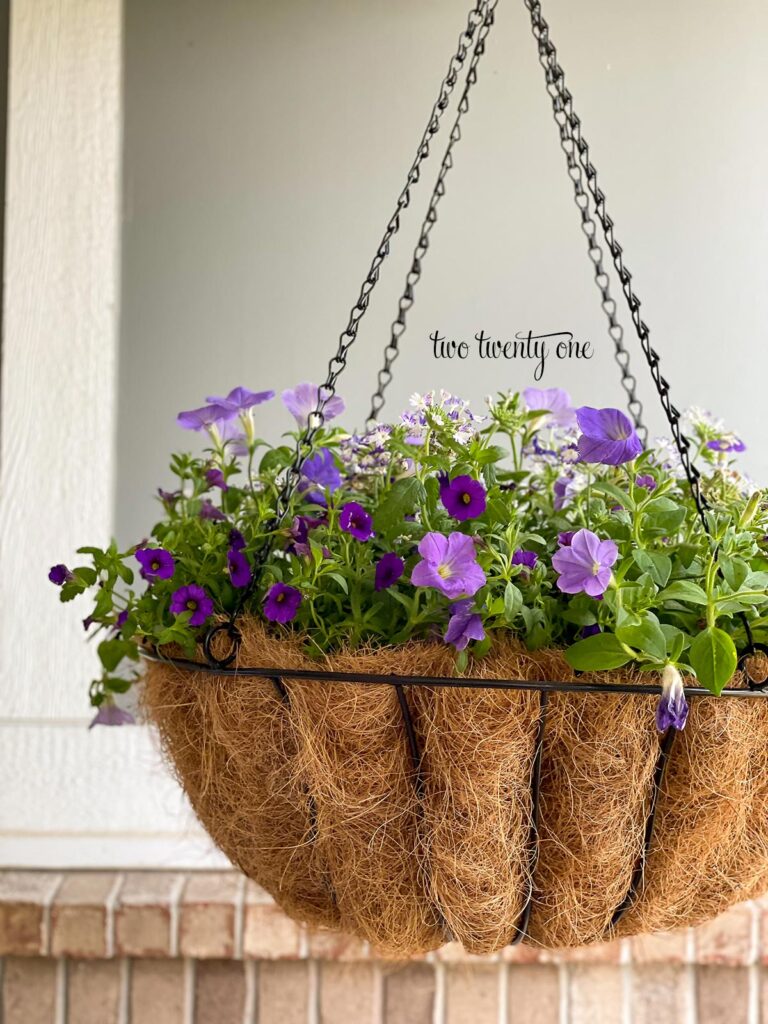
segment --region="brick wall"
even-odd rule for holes
[[[362,942],[330,933],[308,933],[286,918],[263,891],[235,873],[81,872],[0,872],[1,1024],[722,1024],[768,1024],[768,901],[745,904],[700,929],[624,941],[559,954],[518,947],[488,958],[470,957],[453,945],[406,964],[382,962]]]

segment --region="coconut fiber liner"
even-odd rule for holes
[[[420,785],[416,778],[395,686],[284,679],[284,694],[268,679],[196,673],[156,661],[147,665],[143,698],[148,717],[156,723],[165,750],[203,825],[232,862],[269,892],[288,915],[307,924],[342,929],[369,941],[381,954],[400,957],[433,949],[453,937],[472,953],[493,952],[512,941],[530,886],[531,772],[538,730],[539,698],[537,692],[405,686],[423,759]],[[653,841],[637,900],[612,933],[610,919],[626,895],[641,851],[659,744],[654,722],[655,695],[552,693],[543,744],[538,853],[527,942],[548,947],[577,946],[610,937],[693,925],[768,889],[768,703],[758,700],[694,698],[687,725],[674,744],[660,796]],[[428,643],[338,654],[319,662],[304,655],[299,637],[270,635],[258,621],[245,619],[237,664],[275,668],[449,676],[454,673],[454,653],[443,645]],[[528,652],[510,643],[498,643],[493,654],[472,667],[473,676],[572,681],[574,676],[558,651]],[[648,682],[625,671],[611,677]]]

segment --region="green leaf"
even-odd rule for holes
[[[705,606],[708,604],[707,596],[704,590],[700,585],[688,580],[679,580],[674,581],[659,594],[659,601],[675,600]]]
[[[623,507],[631,510],[635,508],[635,504],[627,493],[608,481],[600,480],[593,483],[591,489],[593,493],[608,495]]]
[[[349,594],[349,589],[347,579],[341,574],[336,572],[332,572],[327,574],[330,578],[334,580],[341,587],[345,594]]]
[[[632,552],[634,561],[643,573],[647,573],[658,586],[665,587],[670,577],[672,566],[671,559],[663,553],[649,552],[641,549],[637,549]]]
[[[666,637],[655,617],[646,614],[642,619],[639,625],[630,624],[618,627],[615,634],[620,641],[648,656],[653,660],[662,662],[666,659],[667,647]]]
[[[716,627],[710,627],[703,631],[693,640],[688,655],[690,663],[702,685],[715,694],[719,694],[732,677],[736,669],[738,659],[734,642],[728,633]]]
[[[661,624],[661,629],[666,639],[666,651],[668,660],[674,662],[678,662],[684,649],[690,645],[690,640],[682,631],[676,627],[669,624]]]
[[[425,488],[421,481],[413,476],[397,480],[374,514],[374,526],[377,532],[388,534],[402,523],[406,514],[413,512],[426,498]]]
[[[133,680],[116,677],[106,676],[103,680],[105,688],[114,693],[126,693],[133,686]]]
[[[565,651],[565,657],[569,665],[576,670],[581,671],[614,669],[623,666],[633,659],[625,649],[617,637],[609,633],[603,633],[588,637],[579,641]]]
[[[521,591],[512,582],[508,582],[505,588],[504,597],[504,615],[508,622],[512,623],[522,608],[523,604],[523,599]]]
[[[72,570],[73,574],[78,581],[88,587],[93,585],[97,579],[97,574],[95,570],[89,567],[78,567]]]
[[[108,672],[113,672],[124,658],[128,657],[134,660],[138,659],[138,654],[137,645],[133,642],[117,638],[116,639],[106,640],[101,642],[98,647],[98,654],[102,664]]]

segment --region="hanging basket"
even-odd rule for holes
[[[576,676],[556,649],[532,652],[503,640],[465,677],[456,677],[453,656],[446,646],[425,642],[308,660],[299,637],[278,639],[241,612],[259,573],[231,617],[212,628],[195,661],[170,650],[147,651],[144,702],[195,810],[217,845],[296,920],[352,932],[388,954],[400,956],[431,950],[454,938],[472,953],[488,953],[520,940],[550,947],[575,946],[613,937],[695,924],[768,889],[768,708],[757,680],[748,677],[749,647],[729,688],[717,699],[702,689],[690,688],[691,712],[685,732],[656,733],[653,711],[661,689],[633,672]],[[640,433],[642,412],[596,235],[600,227],[704,526],[706,503],[633,287],[538,0],[525,0],[539,53],[632,419]],[[299,441],[280,501],[285,510],[369,301],[383,262],[459,76],[467,73],[372,401],[371,420],[381,411],[457,140],[494,14],[495,0],[478,0],[470,13],[406,182],[339,343],[315,414]]]

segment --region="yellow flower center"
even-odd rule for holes
[[[443,563],[443,564],[438,565],[437,570],[438,575],[443,579],[448,579],[451,575],[451,570],[448,564]]]
[[[471,502],[471,496],[468,492],[464,492],[461,496],[461,500],[465,505],[469,505]]]
[[[597,576],[601,569],[601,564],[595,560],[592,565],[592,575]]]
[[[189,599],[186,605],[187,609],[192,611],[196,610],[197,606],[197,602],[193,599]]]

